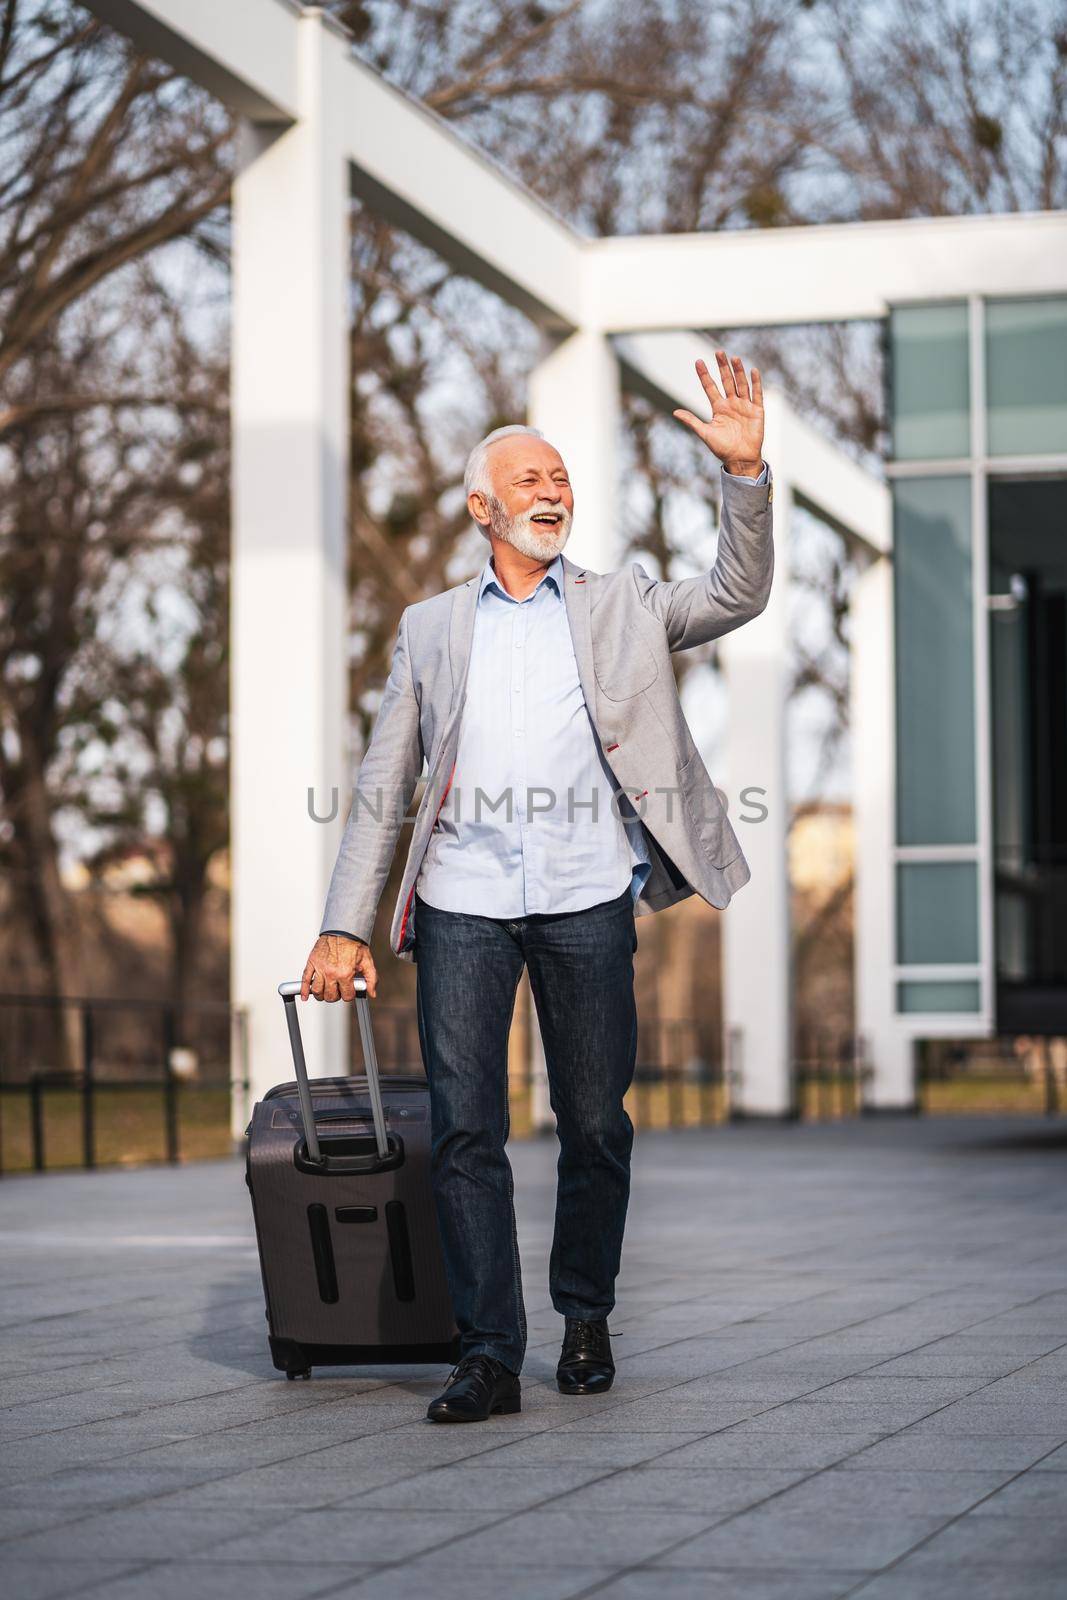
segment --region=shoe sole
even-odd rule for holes
[[[437,1414],[427,1413],[428,1420],[437,1423],[468,1423],[488,1420],[494,1415],[498,1414],[507,1415],[521,1413],[521,1397],[517,1396],[502,1401],[491,1409],[488,1416],[465,1416],[457,1414]]]
[[[613,1380],[609,1383],[596,1386],[581,1385],[577,1386],[565,1386],[557,1381],[557,1387],[560,1393],[570,1396],[594,1395],[606,1393],[611,1389]]]

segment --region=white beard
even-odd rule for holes
[[[490,531],[525,556],[536,561],[550,562],[565,546],[572,528],[572,513],[561,505],[554,508],[562,520],[554,531],[542,530],[531,520],[537,512],[549,509],[535,507],[517,517],[511,517],[495,494],[488,497],[490,512]]]

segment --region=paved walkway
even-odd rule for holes
[[[561,1326],[545,1295],[555,1143],[514,1146],[531,1335],[521,1416],[442,1429],[422,1420],[445,1369],[353,1370],[288,1384],[271,1370],[246,1196],[238,1164],[5,1180],[0,1186],[4,1358],[0,1381],[4,1441],[0,1584],[11,1600],[73,1595],[141,1600],[330,1596],[542,1600],[594,1595],[619,1600],[831,1600],[1063,1600],[1067,1582],[1067,1125],[895,1119],[816,1127],[749,1126],[639,1137],[623,1280],[612,1326],[619,1371],[614,1391],[595,1400],[560,1397],[552,1380]]]

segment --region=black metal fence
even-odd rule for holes
[[[934,1115],[987,1114],[1025,1114],[1057,1117],[1067,1111],[1067,1039],[1038,1036],[1012,1036],[979,1040],[932,1039],[920,1042],[916,1052],[917,1105],[925,1113]]]
[[[249,1096],[247,1030],[243,1013],[223,1003],[199,1003],[184,1010],[180,1045],[177,1010],[169,1002],[0,994],[0,1172],[33,1171],[144,1161],[178,1161],[230,1153],[233,1096],[246,1107]]]
[[[199,1003],[183,1013],[180,1045],[176,1010],[169,1002],[0,994],[0,1173],[156,1161],[173,1162],[230,1154],[233,1126],[243,1126],[251,1107],[247,1019],[241,1011],[224,1004]],[[651,1016],[640,1020],[636,1069],[625,1105],[637,1129],[704,1127],[727,1122],[744,1101],[744,1064],[739,1044],[724,1053],[718,1028],[699,1020]],[[830,1120],[862,1114],[871,1070],[854,1035],[836,1029],[811,1030],[797,1036],[793,1066],[793,1116],[805,1120]],[[508,1072],[512,1130],[520,1138],[554,1126],[546,1079],[535,1051],[516,1049]],[[421,1053],[413,1008],[375,1004],[375,1036],[383,1072],[422,1073]],[[920,1104],[927,1110],[954,1067],[943,1054],[920,1061]],[[1051,1066],[1030,1091],[1052,1112],[1063,1104],[1062,1086]],[[357,1047],[352,1070],[360,1071]]]
[[[861,1043],[854,1034],[839,1029],[801,1029],[796,1040],[793,1071],[794,1115],[801,1120],[835,1120],[862,1114],[872,1069],[865,1059]]]

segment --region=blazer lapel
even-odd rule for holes
[[[589,593],[586,570],[563,555],[562,560],[564,571],[564,596],[580,682],[587,706],[592,716],[596,705]]]
[[[453,712],[460,702],[470,661],[479,582],[477,578],[472,578],[454,591],[450,616],[449,635],[449,656],[452,680],[452,688],[450,708]]]

